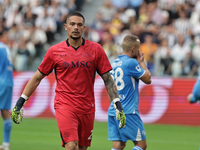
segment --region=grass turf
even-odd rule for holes
[[[11,150],[36,150],[34,149],[41,150],[65,150],[61,146],[60,136],[58,131],[57,124],[55,119],[31,119],[25,118],[21,124],[17,125],[13,123],[13,129],[11,135]],[[147,136],[147,143],[148,147],[147,150],[188,150],[198,150],[200,145],[200,127],[183,126],[161,125],[149,124],[145,124],[145,128]],[[87,150],[110,150],[112,146],[112,142],[107,140],[107,123],[95,122],[93,133],[93,137],[91,147]],[[130,141],[128,141],[125,150],[131,150],[134,144]],[[1,132],[3,127],[3,121],[0,124]],[[2,142],[2,138],[0,138],[0,142]]]

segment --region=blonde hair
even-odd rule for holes
[[[134,35],[127,35],[124,39],[122,45],[123,51],[129,52],[127,51],[132,50],[130,49],[134,46],[138,46],[138,42],[140,42],[139,37],[138,37]]]

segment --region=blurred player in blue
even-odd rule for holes
[[[199,75],[197,80],[193,88],[192,94],[191,92],[187,97],[188,102],[192,103],[196,103],[196,102],[200,103],[200,72],[199,70]]]
[[[10,150],[10,137],[12,125],[12,123],[9,110],[10,110],[11,106],[12,97],[13,83],[13,72],[12,57],[10,49],[4,44],[1,41],[0,43],[0,105],[1,115],[3,119],[3,143],[4,144],[0,145],[0,150]]]
[[[139,115],[138,105],[139,103],[139,92],[138,88],[139,84],[139,79],[143,81],[144,83],[149,84],[151,83],[151,75],[145,64],[144,58],[144,54],[139,50],[140,46],[140,41],[138,37],[134,35],[127,35],[124,39],[122,45],[123,50],[123,54],[118,56],[118,57],[112,64],[113,70],[110,72],[117,86],[121,104],[124,109],[125,114],[127,119],[126,126],[122,129],[118,129],[119,121],[116,120],[114,106],[112,101],[108,111],[108,140],[113,141],[113,146],[111,150],[123,150],[126,145],[127,140],[133,141],[134,145],[133,150],[145,150],[147,146],[146,141],[146,135],[143,123]]]

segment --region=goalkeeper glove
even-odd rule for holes
[[[114,106],[116,114],[116,119],[119,120],[120,120],[119,127],[119,129],[124,128],[126,124],[126,117],[124,112],[119,98],[115,98],[113,101]]]
[[[24,95],[25,96],[21,96],[18,100],[15,106],[12,110],[11,115],[11,117],[14,123],[15,122],[16,124],[20,124],[18,123],[22,122],[23,114],[23,106],[27,100],[28,98],[28,97]]]

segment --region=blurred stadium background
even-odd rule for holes
[[[139,107],[142,119],[144,121],[147,134],[147,138],[148,150],[184,150],[188,149],[193,150],[198,150],[200,146],[200,104],[189,104],[186,100],[187,95],[191,92],[200,70],[200,0],[0,0],[0,40],[8,45],[11,49],[13,54],[14,74],[14,87],[12,107],[16,102],[27,82],[37,69],[49,47],[56,43],[66,40],[68,34],[64,30],[63,25],[68,14],[75,11],[81,12],[86,17],[86,29],[84,34],[84,38],[100,43],[104,49],[111,63],[122,52],[121,47],[122,39],[128,34],[134,34],[140,37],[141,43],[141,51],[145,52],[145,60],[153,78],[151,86],[140,83],[140,105]],[[60,146],[60,139],[54,115],[53,103],[55,84],[56,86],[54,74],[52,73],[44,79],[30,99],[25,107],[25,118],[21,125],[14,125],[12,133],[11,148],[15,150],[31,149],[48,150],[62,149]],[[107,141],[107,111],[109,104],[107,93],[101,78],[97,74],[95,84],[96,112],[94,135],[91,150],[111,149],[111,142]],[[128,143],[126,150],[131,149],[132,143]]]

